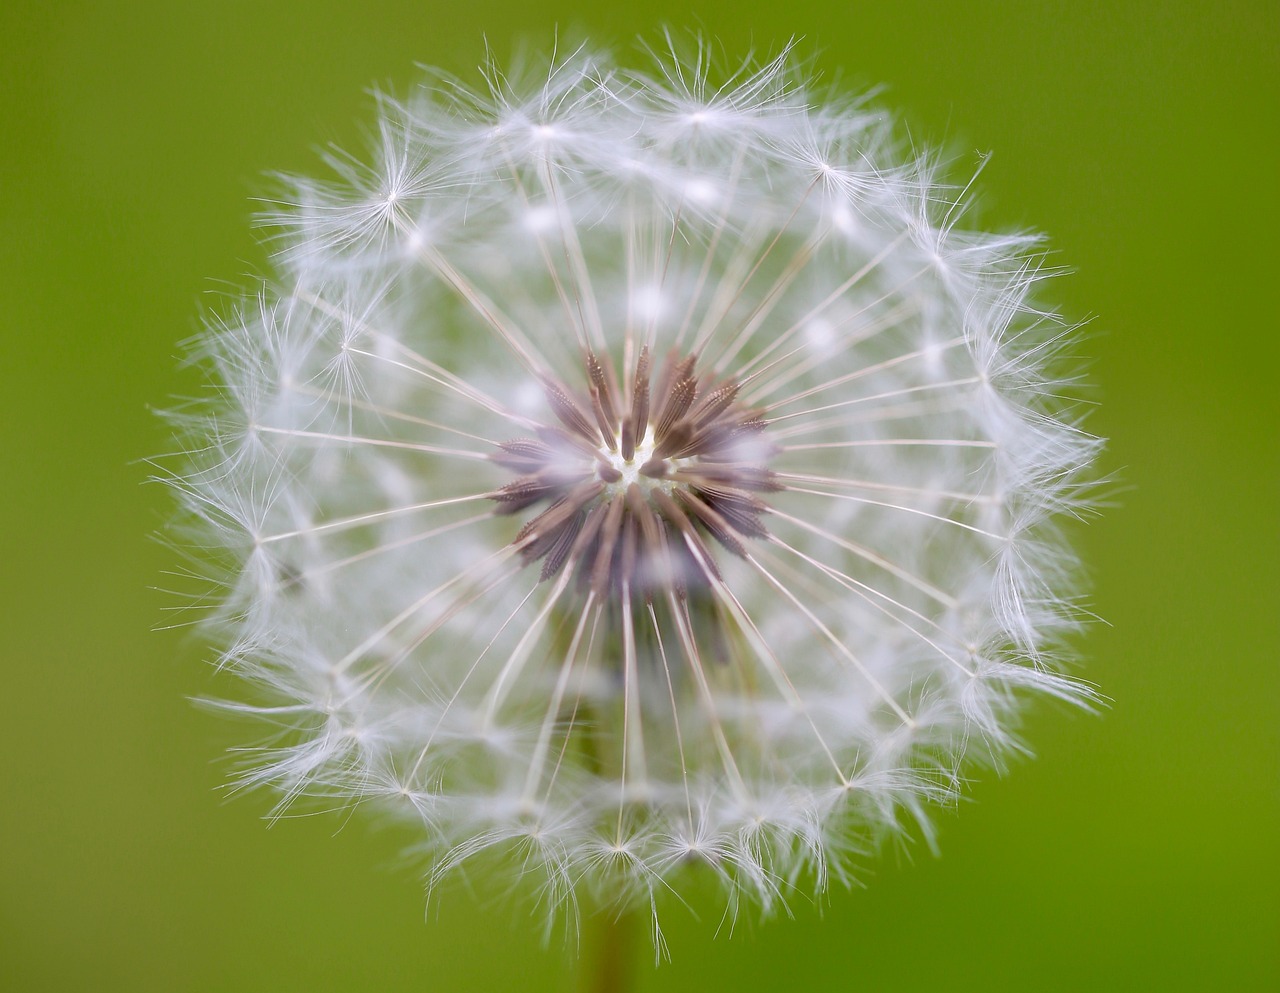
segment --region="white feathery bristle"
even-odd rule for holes
[[[1075,562],[1057,522],[1083,508],[1098,441],[1082,431],[1062,362],[1074,329],[1038,300],[1047,272],[1033,236],[960,230],[964,189],[942,185],[936,159],[905,156],[891,121],[866,103],[816,93],[790,54],[717,76],[704,46],[634,73],[585,48],[510,76],[491,66],[479,91],[435,76],[403,101],[381,98],[371,159],[331,155],[332,181],[295,179],[271,216],[277,274],[236,312],[211,322],[198,346],[218,399],[179,416],[187,453],[170,477],[201,548],[223,569],[208,599],[219,661],[247,682],[249,702],[227,706],[264,718],[270,737],[245,758],[239,785],[278,788],[280,811],[308,799],[337,806],[368,801],[419,828],[432,884],[481,857],[514,874],[542,874],[531,892],[570,906],[581,896],[657,907],[687,874],[707,870],[722,882],[731,906],[780,907],[794,890],[847,879],[885,835],[903,831],[952,798],[973,764],[997,765],[1021,748],[1020,711],[1036,696],[1089,705],[1093,691],[1063,673],[1063,638],[1077,625]]]

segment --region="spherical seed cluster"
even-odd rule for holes
[[[292,181],[288,205],[270,218],[278,235],[278,273],[253,304],[211,325],[201,344],[220,399],[184,416],[189,452],[172,481],[206,546],[226,551],[212,621],[224,664],[254,687],[253,702],[229,705],[262,716],[274,730],[241,782],[277,786],[281,802],[370,803],[419,827],[432,881],[483,852],[540,877],[553,904],[586,889],[607,900],[652,900],[690,871],[709,872],[767,909],[796,885],[815,886],[956,790],[967,763],[996,763],[1012,748],[1022,703],[1035,693],[1086,703],[1089,691],[1055,671],[1055,648],[1071,625],[1071,557],[1052,525],[1077,507],[1096,442],[1075,424],[1053,364],[1071,330],[1032,298],[1042,278],[1033,238],[959,230],[958,194],[938,184],[930,159],[903,158],[887,120],[856,102],[816,95],[787,57],[712,79],[703,52],[662,58],[641,74],[581,50],[517,81],[491,71],[484,93],[436,76],[404,102],[383,100],[372,164],[334,156],[335,182]]]

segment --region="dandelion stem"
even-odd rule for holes
[[[626,993],[634,987],[631,965],[634,936],[638,920],[638,913],[630,907],[622,910],[599,913],[593,921],[592,950],[588,952],[580,988],[585,993]]]

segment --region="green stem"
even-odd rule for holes
[[[606,911],[597,915],[592,922],[592,936],[587,953],[590,957],[585,963],[583,993],[626,993],[634,987],[633,947],[638,921],[638,914],[630,908],[618,911]]]

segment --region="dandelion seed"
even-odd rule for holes
[[[529,83],[491,70],[481,93],[436,76],[403,103],[383,98],[373,164],[335,158],[336,182],[299,181],[269,221],[277,233],[278,273],[253,304],[211,326],[198,347],[220,392],[216,405],[183,416],[191,453],[171,480],[206,545],[228,553],[211,620],[223,664],[254,686],[256,703],[233,706],[269,720],[276,732],[239,782],[277,788],[282,811],[309,798],[338,805],[371,801],[419,828],[433,883],[483,855],[540,878],[551,904],[592,898],[653,907],[691,871],[716,875],[731,901],[773,909],[794,890],[846,876],[877,843],[952,798],[969,764],[996,764],[1018,747],[1019,712],[1034,694],[1087,704],[1090,690],[1060,673],[1061,636],[1072,629],[1071,558],[1054,525],[1081,506],[1097,441],[1080,429],[1056,365],[1073,329],[1036,300],[1045,275],[1035,237],[961,230],[959,192],[939,184],[932,159],[903,158],[890,121],[860,104],[815,93],[788,55],[713,80],[705,52],[660,57],[651,73],[630,73],[584,50],[551,59]]]

